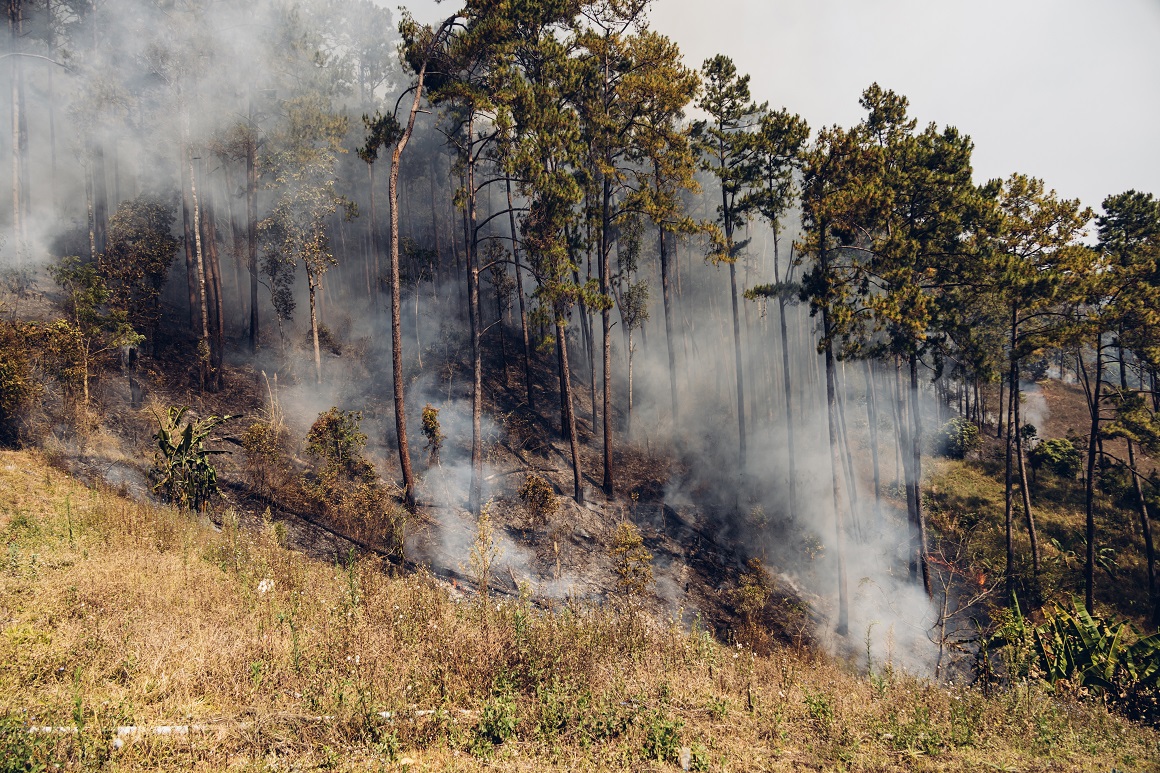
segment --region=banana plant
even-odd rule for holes
[[[228,453],[228,451],[207,448],[206,443],[217,439],[210,437],[213,430],[220,425],[239,416],[234,415],[210,416],[203,419],[186,420],[189,406],[170,406],[164,416],[155,414],[159,429],[153,436],[157,446],[151,478],[155,481],[152,490],[166,501],[182,509],[201,512],[210,506],[212,498],[219,493],[216,471],[210,460],[213,455]]]

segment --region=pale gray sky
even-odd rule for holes
[[[912,115],[921,123],[953,124],[974,138],[976,178],[1004,177],[1016,171],[1040,177],[1061,194],[1096,208],[1105,196],[1132,188],[1160,194],[1160,0],[976,0],[970,3],[925,0],[653,0],[652,27],[676,40],[693,68],[717,52],[732,56],[741,72],[751,73],[754,98],[801,114],[814,127],[835,123],[849,125],[861,119],[858,97],[873,81],[909,97]],[[452,10],[453,3],[420,0],[407,5],[419,20],[434,21]]]

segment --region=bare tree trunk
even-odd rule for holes
[[[259,338],[258,275],[257,246],[257,186],[256,143],[252,136],[248,136],[246,143],[246,158],[247,178],[246,197],[247,219],[247,260],[250,283],[249,347],[252,354],[256,352]]]
[[[744,479],[746,464],[746,433],[744,397],[744,378],[742,354],[740,323],[736,280],[736,262],[729,262],[729,268],[730,290],[731,294],[735,360],[737,408],[739,435],[739,460],[738,467],[739,475]]]
[[[1149,595],[1152,602],[1152,618],[1154,623],[1160,622],[1160,601],[1157,597],[1155,562],[1155,553],[1148,506],[1137,470],[1134,445],[1131,439],[1127,439],[1128,460],[1137,502],[1137,508],[1141,523],[1142,534],[1144,541],[1148,575]],[[1125,365],[1125,351],[1121,344],[1119,351],[1121,391],[1126,395],[1128,388]],[[1141,389],[1143,389],[1143,375],[1141,371]]]
[[[320,348],[318,332],[318,320],[316,300],[316,292],[318,285],[317,278],[308,266],[308,282],[310,321],[314,362],[316,373],[316,384],[322,384],[322,377],[320,355]]]
[[[921,450],[922,426],[920,396],[917,372],[917,354],[910,353],[910,385],[912,397],[912,408],[911,415],[913,426],[911,441],[913,460],[912,467],[916,516],[919,532],[919,545],[921,566],[924,589],[929,598],[932,594],[932,590],[928,559],[928,541],[925,514],[922,507],[921,494]]]
[[[188,155],[188,170],[190,186],[190,196],[193,208],[193,221],[191,225],[195,238],[196,254],[196,271],[199,307],[200,311],[200,336],[198,349],[199,371],[199,389],[205,391],[209,349],[208,316],[205,275],[205,263],[200,225],[201,216],[197,190],[196,172],[193,161],[192,150],[188,143],[188,113],[185,117],[186,148]]]
[[[579,446],[577,435],[571,385],[571,379],[566,338],[566,324],[562,308],[557,308],[555,315],[556,338],[560,375],[560,386],[562,393],[562,424],[566,426],[569,440],[574,482],[574,498],[577,503],[583,505],[584,499]]]
[[[523,276],[519,253],[519,241],[515,218],[510,175],[505,181],[508,206],[509,225],[511,233],[513,258],[515,262],[516,288],[519,304],[521,329],[523,345],[525,387],[528,406],[529,410],[534,411],[535,407],[532,387],[531,352],[523,285]]]
[[[23,64],[19,55],[12,57],[11,74],[11,124],[13,227],[13,242],[19,253],[26,239],[25,210],[24,171],[26,136],[24,119]],[[10,35],[10,51],[17,55],[20,50],[22,19],[22,0],[8,0],[8,16]]]
[[[673,315],[670,282],[670,271],[666,229],[663,224],[659,226],[658,242],[660,261],[662,293],[664,312],[672,408],[672,420],[675,433],[679,425],[679,411],[674,334],[673,329]],[[654,162],[654,170],[659,180],[660,171],[659,165]]]
[[[1082,360],[1082,356],[1078,358],[1078,364],[1087,387],[1090,417],[1090,428],[1086,471],[1085,494],[1085,509],[1086,521],[1085,526],[1086,548],[1084,577],[1085,591],[1085,607],[1090,614],[1094,612],[1095,522],[1095,504],[1094,500],[1097,450],[1099,442],[1103,360],[1103,346],[1102,333],[1096,336],[1096,358],[1094,378],[1089,378]]]
[[[413,132],[416,116],[420,106],[428,59],[424,58],[419,70],[407,124],[393,151],[389,179],[390,233],[390,272],[392,359],[395,421],[399,447],[401,471],[403,475],[406,507],[413,511],[416,505],[415,480],[411,463],[407,438],[402,357],[400,306],[399,239],[399,210],[398,191],[399,163],[403,152]],[[433,44],[448,29],[452,18],[443,23],[433,39]]]
[[[863,359],[864,370],[867,387],[867,406],[870,441],[872,456],[876,522],[880,527],[882,518],[881,505],[881,483],[879,453],[877,401],[874,369],[869,360]]]
[[[1020,410],[1020,391],[1018,387],[1018,374],[1016,374],[1016,386],[1013,399],[1015,442],[1023,503],[1028,529],[1033,562],[1033,571],[1035,576],[1039,576],[1040,568],[1040,559],[1035,522],[1031,505],[1023,446],[1022,428]]]
[[[611,304],[610,286],[611,212],[612,184],[606,176],[602,175],[602,208],[601,237],[599,259],[599,282],[601,297],[606,300],[601,311],[602,335],[602,414],[603,436],[603,489],[606,496],[611,498],[614,494],[612,464],[611,379]]]
[[[1008,598],[1012,597],[1015,591],[1015,555],[1013,539],[1014,522],[1013,513],[1013,469],[1014,433],[1008,428],[1007,432],[1005,456],[1005,526],[1006,548],[1006,587]],[[1017,378],[1016,374],[1017,364],[1013,357],[1009,367],[1008,382],[1014,382]],[[1008,401],[1014,399],[1015,390],[1008,390]],[[1005,414],[1009,419],[1013,417],[1013,411],[1009,406]],[[1002,407],[999,415],[1004,416]]]
[[[785,420],[788,460],[789,488],[789,508],[791,520],[796,517],[796,460],[793,413],[792,408],[792,382],[787,327],[785,311],[785,299],[779,291],[778,301],[785,411]],[[779,233],[776,222],[774,228],[774,266],[775,282],[779,284],[782,280],[780,275],[779,256]]]
[[[207,307],[209,311],[208,319],[209,323],[208,327],[211,359],[210,387],[212,391],[219,391],[222,387],[222,369],[224,357],[224,344],[222,286],[217,238],[216,216],[215,209],[207,202],[205,222],[205,238],[208,248],[206,257]]]

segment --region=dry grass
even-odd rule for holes
[[[780,649],[767,656],[720,645],[702,631],[685,631],[635,614],[576,604],[545,610],[525,602],[487,603],[457,594],[424,575],[392,578],[374,560],[361,558],[339,565],[316,562],[282,547],[276,524],[256,534],[238,530],[228,516],[220,532],[187,516],[85,488],[28,453],[0,453],[0,528],[6,547],[0,566],[0,714],[8,715],[0,731],[20,723],[83,727],[79,733],[38,736],[31,753],[71,768],[241,770],[625,770],[676,769],[684,749],[694,770],[1147,770],[1160,760],[1157,734],[1110,715],[1097,705],[1058,701],[1025,684],[987,697],[975,689],[937,687],[876,664],[873,676],[802,650]],[[190,735],[132,738],[119,748],[113,733],[117,725],[203,724]],[[10,755],[25,735],[0,732]]]

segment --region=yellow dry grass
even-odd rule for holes
[[[338,566],[313,560],[282,548],[275,524],[256,534],[239,531],[227,515],[222,531],[186,515],[83,487],[30,453],[0,452],[0,716],[0,756],[19,754],[72,769],[148,770],[661,770],[688,767],[706,770],[1149,770],[1157,766],[1159,736],[1090,704],[1059,701],[1026,684],[988,696],[973,688],[936,686],[875,663],[874,676],[810,652],[784,648],[765,656],[632,613],[566,602],[545,610],[524,600],[502,603],[458,599],[427,575],[392,577],[379,562],[362,558]],[[116,736],[118,726],[192,725],[195,733]],[[25,734],[26,724],[80,728],[78,733]]]

